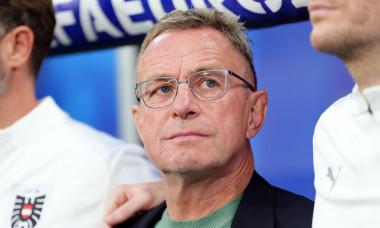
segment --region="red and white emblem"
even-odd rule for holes
[[[15,198],[11,220],[11,228],[36,228],[41,218],[46,197],[46,193],[47,193],[46,189],[40,188],[33,188],[27,187],[29,188],[18,188],[15,192]]]
[[[25,204],[27,205],[23,205],[21,212],[21,215],[23,219],[27,219],[32,215],[33,209],[33,205],[29,204]]]

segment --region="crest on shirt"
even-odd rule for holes
[[[27,188],[20,188],[16,189],[14,196],[14,200],[12,213],[11,218],[11,228],[36,228],[41,218],[46,198],[47,193],[46,189],[42,188]]]

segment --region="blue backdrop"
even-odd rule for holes
[[[341,62],[336,57],[316,52],[311,46],[309,40],[309,34],[311,30],[310,21],[267,28],[251,30],[247,32],[253,43],[254,63],[257,69],[259,89],[266,89],[269,94],[269,105],[267,118],[262,131],[251,141],[254,153],[256,170],[272,184],[289,190],[313,199],[315,194],[313,183],[314,179],[312,157],[312,137],[315,125],[322,112],[337,99],[350,92],[353,86],[353,82]],[[77,119],[116,136],[118,132],[115,69],[115,52],[113,48],[100,51],[95,51],[49,57],[43,65],[37,84],[37,92],[39,98],[48,95],[53,96],[59,105]]]

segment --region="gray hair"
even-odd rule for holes
[[[254,78],[254,88],[257,88],[257,82],[255,70],[253,64],[253,59],[248,37],[244,33],[246,30],[243,23],[239,22],[239,17],[225,14],[215,9],[201,8],[203,9],[190,9],[185,11],[179,10],[172,11],[159,20],[147,34],[141,46],[138,61],[139,62],[147,47],[153,39],[168,30],[179,30],[192,29],[204,27],[208,27],[213,28],[223,33],[230,41],[233,47],[243,55],[249,64]]]

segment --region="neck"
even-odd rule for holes
[[[32,110],[37,106],[37,102],[34,90],[34,80],[32,76],[21,75],[16,73],[9,79],[6,90],[0,97],[0,130],[10,126],[15,122],[24,116]]]
[[[380,85],[380,66],[379,62],[380,50],[380,42],[378,42],[378,45],[372,45],[359,50],[351,54],[356,58],[344,59],[344,61],[347,68],[352,76],[354,81],[358,84],[359,90],[362,91],[369,87]]]
[[[168,212],[170,218],[178,221],[193,220],[203,217],[215,211],[242,194],[250,181],[254,170],[254,164],[252,152],[250,146],[249,140],[247,140],[247,147],[243,155],[236,159],[235,158],[234,164],[227,167],[220,167],[218,171],[208,173],[201,178],[196,179],[192,177],[181,176],[163,175],[163,182]]]

